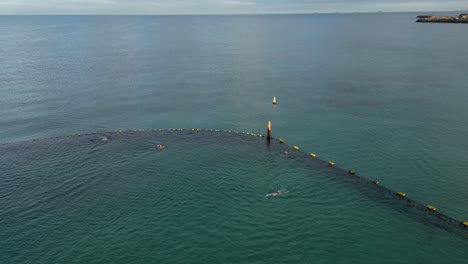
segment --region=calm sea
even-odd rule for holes
[[[378,180],[383,185],[423,204],[432,204],[439,211],[460,220],[468,221],[468,52],[468,25],[416,23],[413,13],[374,14],[182,16],[0,16],[0,143],[17,142],[0,146],[0,263],[268,263],[463,263],[468,257],[468,230],[454,228],[436,221],[429,213],[406,206],[404,202],[355,183],[327,166],[302,159],[291,148],[286,156],[281,153],[289,146],[276,144],[267,146],[261,138],[232,133],[190,133],[192,127],[265,133],[267,120],[272,122],[274,136],[346,169],[353,169],[364,178]],[[188,128],[184,131],[103,134],[30,141],[72,134],[154,128]],[[265,193],[288,188],[289,194],[276,198],[264,198]],[[161,152],[150,147],[161,142],[169,147]],[[112,138],[107,144],[99,141],[104,134]],[[271,105],[273,96],[277,97],[277,107]]]

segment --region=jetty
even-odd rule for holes
[[[417,16],[417,18],[416,22],[438,23],[468,23],[468,14],[461,14],[457,16],[441,16],[425,15],[421,15]]]

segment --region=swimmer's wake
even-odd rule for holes
[[[271,197],[275,197],[288,193],[289,191],[285,189],[280,189],[282,190],[278,190],[277,192],[274,192],[266,194],[264,198]]]

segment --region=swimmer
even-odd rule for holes
[[[156,144],[156,149],[164,149],[167,147],[165,145],[159,144],[157,146]]]
[[[105,143],[109,141],[111,139],[109,137],[105,136],[100,140]]]
[[[289,191],[285,189],[280,189],[282,190],[279,190],[276,192],[269,193],[265,195],[265,199],[267,197],[276,197],[281,195],[284,194],[288,193]]]
[[[286,150],[284,150],[283,155],[286,155],[284,156],[288,155],[288,151]]]

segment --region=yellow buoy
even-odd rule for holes
[[[280,144],[281,143],[284,143],[286,141],[283,139],[279,139]]]
[[[467,227],[468,227],[468,221],[462,221],[462,224]]]
[[[328,161],[328,165],[333,166],[336,164],[332,161]]]
[[[259,137],[263,137],[263,135],[259,134]]]
[[[316,154],[314,153],[310,153],[310,155],[311,157],[316,158]]]
[[[398,192],[397,194],[402,197],[405,197],[407,195],[403,192]]]
[[[436,211],[436,208],[435,207],[431,205],[427,205],[426,208],[432,211]]]
[[[379,181],[373,180],[372,183],[376,185],[380,184],[379,183]]]
[[[297,146],[292,147],[296,150],[299,150],[299,147]]]
[[[273,98],[272,104],[277,104],[275,95]]]

